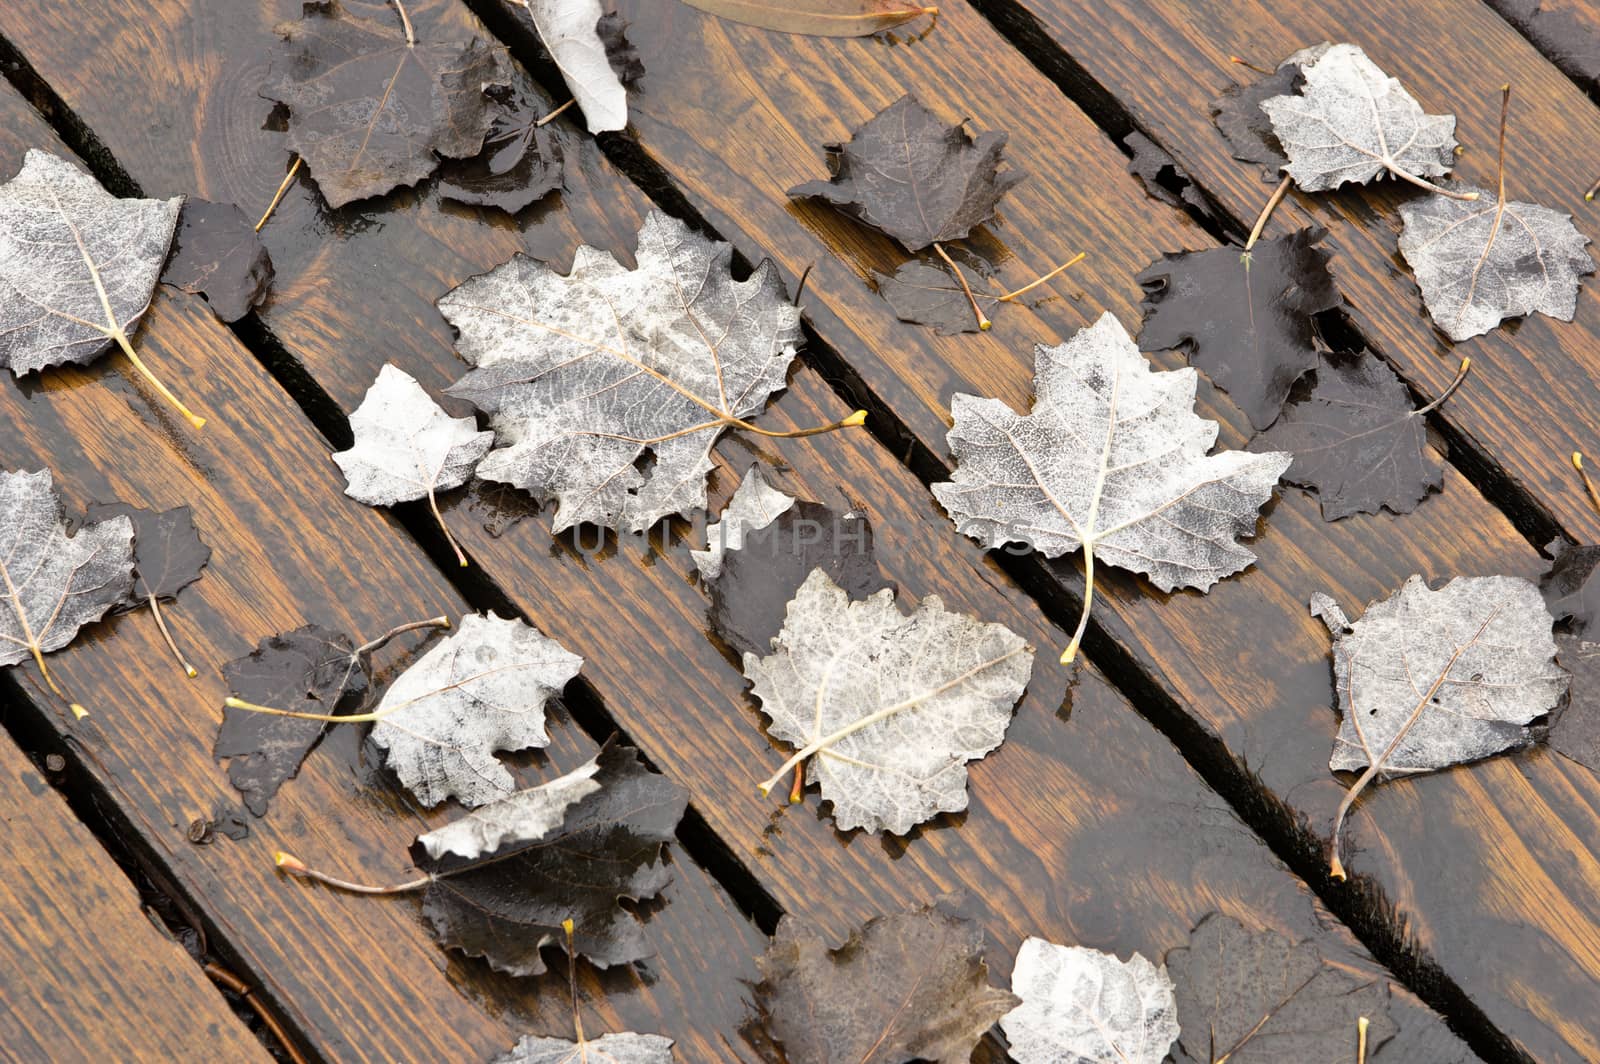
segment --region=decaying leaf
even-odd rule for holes
[[[1215,216],[1213,207],[1189,175],[1166,150],[1143,133],[1135,131],[1122,138],[1122,146],[1132,153],[1128,166],[1128,172],[1137,178],[1146,194],[1159,201],[1181,209],[1189,208],[1206,217]]]
[[[510,86],[489,89],[491,114],[482,152],[469,159],[448,161],[441,166],[439,188],[443,198],[473,206],[495,207],[513,215],[562,186],[563,158],[559,140],[547,125],[540,124],[550,109],[521,68],[515,69]]]
[[[490,1064],[671,1064],[673,1040],[659,1035],[628,1033],[607,1033],[598,1038],[577,1043],[551,1037],[525,1036],[510,1051],[495,1058]]]
[[[1550,569],[1540,580],[1540,591],[1557,624],[1555,635],[1558,663],[1572,675],[1567,702],[1551,719],[1546,738],[1548,745],[1563,755],[1595,771],[1600,771],[1600,642],[1595,641],[1600,629],[1593,626],[1600,613],[1600,546],[1576,546],[1559,539],[1544,549],[1554,557]]]
[[[133,581],[133,526],[126,516],[115,516],[68,535],[49,469],[36,472],[0,472],[0,667],[14,666],[32,657],[52,691],[65,699],[46,666],[43,655],[68,645],[84,625],[97,620],[128,597]],[[81,705],[70,703],[76,716],[85,715]]]
[[[801,335],[798,309],[787,301],[776,268],[767,260],[743,283],[729,276],[730,247],[703,238],[668,216],[652,210],[640,230],[636,270],[627,270],[608,252],[580,246],[567,277],[521,255],[441,297],[439,309],[459,331],[458,349],[477,368],[448,390],[491,414],[497,445],[477,468],[479,477],[521,487],[541,500],[557,498],[556,532],[582,522],[640,532],[664,516],[704,507],[710,450],[723,429],[734,426],[760,431],[747,423],[781,387]]]
[[[494,753],[546,746],[545,706],[579,671],[583,660],[519,619],[502,619],[492,614],[465,614],[456,633],[433,647],[393,682],[370,717],[377,721],[369,738],[386,753],[386,764],[423,805],[431,807],[452,796],[470,808],[513,792],[515,782]]]
[[[1343,879],[1339,830],[1355,798],[1374,780],[1427,772],[1496,754],[1531,741],[1527,723],[1553,710],[1568,687],[1569,677],[1555,662],[1554,620],[1535,585],[1510,576],[1459,577],[1434,591],[1416,574],[1388,599],[1370,604],[1361,619],[1350,623],[1336,602],[1320,592],[1312,596],[1311,611],[1330,628],[1341,725],[1329,765],[1335,771],[1361,771],[1336,813],[1332,836],[1332,875]]]
[[[919,1059],[944,1064],[964,1064],[984,1032],[1019,1002],[1012,994],[988,985],[988,968],[981,958],[983,933],[975,923],[954,913],[942,900],[934,905],[870,919],[840,949],[830,951],[820,934],[795,915],[785,916],[759,966],[762,978],[754,994],[765,1030],[782,1046],[788,1064],[904,1064]]]
[[[900,612],[889,589],[856,603],[821,570],[812,572],[789,605],[786,623],[766,656],[746,653],[743,666],[774,737],[800,749],[762,788],[765,793],[797,764],[809,757],[808,780],[821,786],[823,800],[831,802],[837,827],[902,834],[938,813],[966,809],[967,761],[979,759],[999,746],[1032,670],[1032,648],[1007,628],[946,611],[940,598],[928,594],[909,618]]]
[[[434,402],[414,378],[387,362],[349,420],[354,437],[352,448],[330,455],[347,479],[346,495],[375,507],[426,498],[433,515],[463,566],[468,563],[444,523],[436,501],[437,493],[463,485],[494,442],[493,432],[479,432],[473,418],[452,418]]]
[[[1137,341],[1146,350],[1186,348],[1192,363],[1231,396],[1258,431],[1274,423],[1294,383],[1318,364],[1313,316],[1343,303],[1328,269],[1329,251],[1318,246],[1327,231],[1313,226],[1255,244],[1247,253],[1231,247],[1168,254],[1137,277],[1145,292],[1145,320]]]
[[[1066,947],[1031,936],[1021,945],[1012,974],[1012,989],[1022,1003],[1000,1020],[1013,1058],[1020,1064],[1161,1064],[1179,1033],[1173,984],[1164,966],[1158,968],[1137,952],[1125,963],[1113,955],[1085,947]]]
[[[948,126],[909,94],[883,110],[857,130],[848,144],[828,146],[833,175],[829,181],[810,181],[789,190],[790,197],[819,197],[860,221],[880,229],[914,252],[939,242],[961,239],[993,216],[998,200],[1024,176],[1013,169],[1001,170],[1001,154],[1009,136],[1005,132],[985,131],[975,141],[965,132],[964,123]]]
[[[162,511],[149,510],[122,503],[108,504],[95,503],[86,508],[86,520],[91,526],[122,515],[130,519],[134,534],[133,549],[134,580],[128,595],[117,607],[119,612],[139,608],[152,596],[170,602],[180,590],[199,579],[211,556],[211,548],[202,541],[194,523],[192,507],[185,505]]]
[[[612,65],[598,27],[603,15],[600,0],[514,0],[526,13],[584,115],[590,133],[621,130],[628,124],[626,91],[618,74]]]
[[[1164,592],[1190,586],[1203,591],[1256,560],[1236,539],[1254,534],[1259,511],[1293,456],[1230,451],[1208,456],[1219,427],[1192,412],[1198,377],[1192,368],[1156,373],[1111,313],[1058,346],[1036,348],[1035,403],[1031,415],[1017,415],[999,400],[956,394],[949,440],[958,464],[953,480],[931,488],[960,531],[992,549],[1016,541],[1052,558],[1083,548],[1087,588],[1080,625],[1062,660],[1072,659],[1088,623],[1096,561],[1144,573]]]
[[[1442,488],[1444,464],[1441,455],[1428,444],[1425,415],[1435,404],[1416,410],[1407,387],[1388,365],[1365,350],[1352,357],[1320,358],[1314,389],[1305,400],[1289,405],[1276,423],[1252,442],[1251,449],[1292,452],[1294,459],[1282,479],[1317,492],[1324,520],[1332,521],[1357,513],[1412,512],[1428,493]]]
[[[337,207],[419,182],[434,172],[441,158],[468,158],[480,152],[491,116],[486,89],[508,83],[509,59],[503,48],[475,36],[465,40],[420,40],[404,7],[391,3],[349,11],[337,0],[306,0],[301,19],[277,27],[285,43],[283,54],[269,73],[261,95],[288,107],[288,147],[305,162],[329,206]]]
[[[1265,175],[1275,182],[1288,161],[1272,128],[1272,123],[1260,106],[1267,99],[1298,94],[1302,83],[1300,63],[1287,60],[1272,73],[1248,84],[1231,86],[1211,104],[1213,120],[1237,159],[1262,165]]]
[[[726,551],[741,549],[746,533],[764,528],[792,506],[796,499],[768,485],[760,466],[753,464],[746,473],[724,510],[720,520],[707,526],[707,549],[690,551],[702,581],[709,581],[720,575]]]
[[[1396,79],[1389,77],[1354,44],[1334,44],[1301,65],[1303,84],[1301,94],[1271,97],[1260,104],[1289,160],[1286,171],[1305,192],[1334,189],[1345,183],[1363,184],[1385,173],[1434,191],[1441,191],[1423,178],[1447,174],[1455,162],[1454,115],[1428,115]]]
[[[203,296],[219,319],[228,322],[237,321],[265,300],[275,274],[271,259],[252,222],[237,205],[188,197],[183,203],[169,259],[161,280],[182,290]]]
[[[597,30],[611,67],[625,88],[631,88],[643,78],[645,71],[639,50],[627,35],[628,23],[619,11],[610,11],[601,16],[597,24]]]
[[[1165,961],[1176,987],[1177,1017],[1181,1032],[1174,1056],[1182,1064],[1282,1064],[1289,1061],[1356,1061],[1358,1020],[1368,1020],[1366,1045],[1370,1056],[1394,1036],[1398,1028],[1388,1014],[1389,988],[1381,981],[1363,983],[1350,974],[1327,964],[1312,940],[1296,943],[1270,930],[1251,932],[1229,917],[1213,912],[1195,927],[1186,946],[1169,951]]]
[[[449,855],[472,859],[496,851],[507,845],[540,839],[560,827],[572,806],[600,790],[602,784],[595,778],[600,771],[599,760],[591,760],[573,771],[543,785],[516,791],[418,838],[429,857],[437,860]]]
[[[198,429],[205,421],[188,411],[151,372],[135,352],[130,338],[150,302],[172,240],[182,200],[117,199],[76,166],[49,153],[30,149],[18,174],[0,188],[0,367],[9,367],[16,376],[62,364],[88,364],[116,343],[139,372]]]
[[[904,262],[891,277],[873,271],[872,276],[880,294],[901,321],[934,327],[940,336],[982,331],[966,292],[945,267],[921,258]],[[958,264],[979,307],[986,315],[1000,306],[999,298],[985,292],[986,280]]]
[[[914,0],[683,0],[689,5],[728,20],[779,32],[840,38],[865,36],[896,27],[919,17],[938,13],[935,6],[926,6]]]

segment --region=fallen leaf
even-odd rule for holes
[[[554,531],[585,522],[639,532],[666,516],[704,507],[711,448],[725,427],[744,426],[784,384],[800,336],[799,310],[787,301],[776,268],[767,260],[743,283],[729,275],[730,247],[696,235],[675,219],[653,210],[640,230],[636,270],[627,270],[608,252],[582,245],[567,277],[522,255],[459,286],[439,300],[440,311],[459,330],[458,349],[476,369],[447,390],[490,413],[498,444],[478,467],[479,478],[516,485],[541,500],[559,499]]]
[[[688,5],[728,20],[765,29],[796,34],[843,38],[866,36],[896,27],[919,17],[937,14],[937,8],[909,0],[684,0]]]
[[[494,753],[546,746],[545,706],[579,671],[583,660],[519,619],[505,619],[490,615],[465,614],[457,632],[434,646],[391,684],[371,716],[376,722],[369,740],[386,754],[385,763],[424,806],[432,807],[452,796],[470,808],[514,791],[514,780]]]
[[[1293,456],[1230,451],[1208,456],[1219,426],[1192,412],[1198,376],[1192,368],[1156,373],[1115,318],[1108,313],[1061,345],[1036,348],[1035,403],[1031,415],[1017,415],[999,400],[957,394],[952,405],[954,424],[948,438],[958,466],[953,478],[931,488],[960,531],[990,548],[1021,542],[1049,558],[1084,549],[1087,588],[1079,627],[1063,659],[1072,659],[1088,623],[1096,561],[1144,573],[1163,592],[1186,586],[1203,590],[1256,561],[1236,537],[1254,535],[1258,515]]]
[[[1136,278],[1144,288],[1145,320],[1137,341],[1147,350],[1186,348],[1193,363],[1232,398],[1258,431],[1275,422],[1294,383],[1318,364],[1313,315],[1335,308],[1343,301],[1328,270],[1329,252],[1317,246],[1327,230],[1311,227],[1257,243],[1247,253],[1231,247],[1168,254]]]
[[[1540,588],[1548,608],[1557,621],[1571,621],[1575,632],[1584,635],[1600,616],[1600,578],[1596,574],[1596,567],[1600,565],[1600,546],[1575,546],[1563,540],[1556,540],[1545,548],[1553,557],[1550,569],[1541,577]]]
[[[1213,912],[1193,929],[1187,946],[1169,951],[1165,962],[1175,984],[1180,1036],[1174,1056],[1180,1063],[1279,1064],[1288,1061],[1355,1061],[1358,1020],[1368,1019],[1367,1048],[1371,1055],[1397,1034],[1397,1026],[1388,1013],[1389,988],[1381,981],[1362,982],[1347,972],[1329,966],[1312,940],[1296,943],[1270,930],[1251,932],[1227,916]]]
[[[933,905],[869,919],[840,949],[830,951],[820,934],[795,915],[785,915],[759,964],[762,980],[754,992],[765,1030],[781,1045],[788,1064],[903,1064],[915,1060],[965,1064],[982,1035],[1019,1002],[1012,994],[988,985],[988,968],[981,958],[983,934],[975,922],[955,914],[943,900]]]
[[[441,166],[439,186],[441,197],[468,205],[497,208],[513,215],[562,186],[564,160],[559,140],[547,125],[540,124],[550,110],[527,76],[518,67],[510,86],[490,88],[491,114],[482,152],[469,159],[448,161]]]
[[[880,294],[901,321],[934,327],[939,335],[982,332],[966,293],[945,267],[922,259],[912,259],[902,264],[892,277],[873,271],[872,276]],[[988,313],[1000,307],[999,297],[985,294],[986,280],[977,274],[961,268],[981,309]]]
[[[1497,0],[1494,10],[1533,43],[1537,50],[1586,91],[1593,92],[1600,84],[1600,34],[1593,19],[1592,11],[1583,5],[1556,0]]]
[[[1261,165],[1267,177],[1276,182],[1288,161],[1273,130],[1272,123],[1260,106],[1268,98],[1297,95],[1303,82],[1300,63],[1285,61],[1273,73],[1248,84],[1231,86],[1210,104],[1213,121],[1227,142],[1235,159]]]
[[[135,609],[147,603],[150,595],[170,602],[181,589],[199,580],[212,554],[211,548],[202,541],[193,520],[193,510],[188,504],[161,511],[138,508],[124,503],[98,504],[87,507],[86,521],[94,525],[122,515],[129,519],[134,533],[133,548],[134,579],[129,594],[116,608],[120,611]]]
[[[612,11],[603,14],[597,24],[596,28],[607,56],[608,63],[625,88],[631,88],[643,78],[645,72],[641,56],[637,47],[629,38],[626,31],[629,25],[620,12]]]
[[[1363,773],[1347,791],[1333,822],[1331,874],[1344,878],[1340,854],[1340,826],[1355,799],[1372,780],[1428,772],[1493,755],[1530,742],[1528,723],[1554,709],[1568,686],[1568,675],[1555,663],[1554,620],[1533,583],[1510,576],[1458,577],[1434,591],[1415,574],[1390,598],[1370,604],[1360,620],[1350,623],[1336,601],[1320,592],[1311,597],[1311,612],[1330,628],[1341,725],[1329,768]]]
[[[856,130],[849,144],[828,146],[833,177],[827,181],[811,181],[790,189],[788,196],[821,198],[857,220],[880,229],[914,252],[939,242],[963,238],[992,217],[999,199],[1024,176],[1015,170],[1000,171],[1002,151],[1009,137],[1005,132],[984,132],[974,141],[965,131],[964,122],[949,127],[908,93]]]
[[[946,610],[937,595],[926,595],[912,616],[902,615],[888,588],[856,603],[820,569],[809,576],[790,603],[786,622],[767,655],[744,654],[744,669],[774,738],[800,749],[762,788],[764,792],[809,757],[808,780],[819,785],[839,828],[904,835],[919,822],[967,807],[967,761],[980,759],[999,746],[1032,671],[1033,649],[1003,625],[984,623]]]
[[[999,1021],[1014,1059],[1020,1064],[1161,1064],[1179,1033],[1173,984],[1164,966],[1158,968],[1137,952],[1126,963],[1111,954],[1084,947],[1066,947],[1031,936],[1022,943],[1012,973],[1012,989],[1022,1002]]]
[[[573,771],[545,784],[513,792],[418,838],[429,857],[437,860],[449,855],[470,859],[494,852],[508,844],[538,840],[560,827],[571,807],[602,788],[596,777],[600,771],[599,760],[591,760]]]
[[[1305,400],[1289,405],[1276,423],[1250,443],[1252,450],[1288,451],[1295,457],[1282,479],[1317,492],[1323,518],[1329,522],[1358,513],[1378,513],[1382,508],[1398,514],[1411,513],[1428,493],[1442,488],[1444,463],[1441,455],[1429,446],[1424,411],[1415,409],[1408,389],[1386,363],[1364,350],[1353,357],[1321,358],[1314,389]]]
[[[625,87],[611,62],[598,28],[602,15],[600,0],[515,0],[525,10],[538,35],[584,114],[589,133],[621,130],[627,125],[627,101]]]
[[[266,300],[274,275],[272,261],[251,220],[235,205],[188,197],[182,205],[171,253],[161,280],[189,293],[201,295],[221,321],[235,322]]]
[[[479,431],[473,418],[452,418],[432,400],[414,378],[387,362],[349,420],[354,439],[350,449],[330,455],[347,479],[346,495],[368,505],[383,506],[426,498],[431,512],[463,567],[467,561],[445,525],[436,500],[437,493],[463,485],[494,442],[493,432]]]
[[[415,184],[435,172],[441,158],[468,158],[480,152],[491,117],[486,88],[508,82],[509,59],[503,48],[479,38],[439,41],[418,40],[405,8],[390,3],[372,9],[370,18],[348,12],[337,0],[306,0],[301,19],[277,27],[285,43],[284,53],[270,71],[261,95],[288,107],[288,147],[305,162],[329,206],[336,207]]]
[[[1146,194],[1159,201],[1180,209],[1191,209],[1208,218],[1215,218],[1215,213],[1210,203],[1187,173],[1166,150],[1142,133],[1136,131],[1124,137],[1121,144],[1132,153],[1127,170],[1138,179]]]
[[[523,1037],[512,1050],[495,1058],[490,1064],[671,1064],[673,1040],[659,1035],[628,1033],[608,1033],[596,1039],[576,1043],[561,1039],[528,1035]]]
[[[719,521],[707,525],[707,550],[691,550],[690,554],[703,581],[710,581],[721,574],[725,552],[741,548],[746,533],[764,528],[792,506],[796,500],[768,484],[760,466],[752,464],[732,496]]]
[[[1566,703],[1551,717],[1546,743],[1563,755],[1595,771],[1600,771],[1600,644],[1591,637],[1590,627],[1600,615],[1600,579],[1595,576],[1600,562],[1600,546],[1576,546],[1559,539],[1544,549],[1554,557],[1550,569],[1541,577],[1540,591],[1558,626],[1555,633],[1558,663],[1573,676]]]
[[[1437,192],[1438,188],[1422,178],[1447,174],[1454,164],[1454,115],[1428,115],[1396,79],[1389,77],[1354,44],[1333,44],[1302,66],[1303,87],[1299,95],[1275,96],[1260,102],[1289,161],[1285,169],[1303,191],[1332,190],[1347,182],[1361,185],[1386,173]]]

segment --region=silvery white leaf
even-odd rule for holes
[[[472,418],[452,418],[433,401],[414,378],[390,364],[385,364],[349,421],[355,438],[351,448],[331,455],[347,477],[346,495],[370,505],[388,505],[432,496],[463,484],[493,442],[493,432],[479,432]]]
[[[1570,214],[1534,204],[1499,200],[1489,191],[1464,187],[1459,190],[1480,192],[1478,201],[1462,201],[1435,195],[1399,205],[1404,224],[1398,246],[1414,273],[1433,322],[1455,342],[1491,331],[1505,319],[1540,312],[1564,321],[1573,320],[1581,276],[1596,272],[1586,246],[1590,241],[1575,228]]]
[[[599,770],[598,760],[593,759],[578,768],[545,784],[520,790],[491,802],[464,816],[418,838],[431,858],[438,859],[447,854],[473,858],[499,849],[502,845],[541,838],[558,828],[570,807],[601,788],[594,778]]]
[[[980,759],[999,745],[1031,672],[1033,649],[1007,628],[946,611],[939,597],[928,594],[909,618],[898,610],[889,588],[856,603],[819,568],[811,573],[789,604],[786,621],[767,656],[746,653],[743,666],[775,738],[811,753],[807,778],[821,786],[823,799],[832,802],[836,826],[902,834],[938,813],[966,808],[967,761]]]
[[[601,0],[526,0],[525,6],[542,41],[584,114],[589,133],[622,130],[627,124],[626,90],[610,63],[596,26],[602,16]]]
[[[1254,535],[1258,511],[1293,458],[1287,453],[1207,452],[1217,439],[1218,425],[1193,413],[1197,376],[1192,367],[1156,373],[1111,313],[1058,346],[1036,348],[1035,403],[1031,415],[1019,416],[998,400],[957,394],[952,405],[954,425],[948,436],[958,467],[953,479],[931,488],[960,531],[991,548],[1018,541],[1051,558],[1085,547],[1097,561],[1145,573],[1163,592],[1186,586],[1204,590],[1256,560],[1235,538]]]
[[[1304,82],[1300,95],[1275,96],[1261,103],[1289,160],[1286,171],[1305,192],[1333,189],[1346,182],[1365,183],[1386,172],[1424,177],[1444,175],[1454,166],[1454,115],[1428,115],[1397,80],[1386,75],[1354,44],[1334,44],[1301,68]],[[1314,50],[1296,54],[1312,59]]]
[[[396,679],[378,705],[371,740],[387,752],[386,763],[424,806],[432,806],[452,796],[471,808],[513,791],[514,780],[493,752],[546,746],[545,703],[578,673],[583,660],[519,619],[502,619],[492,615],[464,615],[458,632],[435,646]]]
[[[19,174],[0,188],[0,363],[18,376],[53,365],[90,362],[112,344],[118,331],[129,336],[148,306],[166,258],[183,200],[118,199],[105,191],[96,180],[71,163],[41,151],[29,150]]]
[[[1161,1064],[1179,1033],[1173,984],[1164,966],[1158,968],[1137,952],[1125,963],[1113,955],[1085,947],[1067,947],[1030,936],[1019,950],[1012,977],[1012,991],[1023,1001],[999,1022],[1009,1043],[1011,1056],[1020,1064]]]
[[[70,537],[63,526],[61,507],[48,469],[36,473],[0,472],[0,668],[28,660],[36,649],[41,655],[67,646],[83,625],[98,619],[128,596],[133,584],[133,526],[128,517],[120,516],[85,527]]]
[[[512,1050],[496,1058],[491,1064],[671,1064],[673,1040],[661,1036],[628,1032],[608,1034],[581,1044],[549,1037],[524,1036]]]
[[[773,488],[766,481],[759,465],[752,465],[725,508],[720,521],[707,526],[708,550],[690,550],[702,579],[711,580],[721,574],[724,552],[741,549],[745,533],[762,530],[793,506],[795,498]]]
[[[640,231],[636,269],[627,270],[608,252],[580,246],[567,277],[521,255],[457,288],[439,300],[440,311],[459,330],[458,349],[477,369],[449,389],[491,414],[498,445],[479,465],[478,476],[523,488],[541,499],[558,498],[555,532],[582,522],[640,532],[664,516],[704,507],[709,454],[729,417],[750,418],[781,388],[800,336],[798,309],[787,301],[775,267],[766,261],[743,283],[729,275],[730,247],[695,234],[673,218],[652,210]],[[638,467],[646,455],[654,459],[647,471]]]

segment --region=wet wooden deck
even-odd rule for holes
[[[21,382],[0,375],[0,469],[50,467],[70,507],[113,498],[152,508],[191,504],[214,560],[177,606],[200,678],[182,682],[150,626],[130,618],[91,630],[51,666],[94,715],[76,723],[23,666],[0,685],[0,839],[0,1057],[10,1060],[289,1059],[279,1036],[251,1017],[259,1005],[304,1060],[483,1061],[525,1034],[571,1031],[564,974],[516,981],[436,947],[411,901],[349,898],[281,881],[270,858],[280,848],[381,881],[407,873],[410,840],[451,811],[421,812],[336,732],[242,839],[191,840],[191,828],[237,801],[211,751],[225,691],[216,667],[270,634],[312,621],[362,635],[417,617],[487,608],[519,613],[586,659],[552,725],[553,746],[517,767],[526,784],[571,766],[616,730],[692,794],[664,901],[645,908],[657,957],[626,970],[579,969],[586,1029],[666,1033],[684,1062],[760,1059],[745,1035],[754,962],[780,913],[804,914],[837,938],[864,917],[957,890],[984,925],[998,982],[1025,935],[1161,957],[1208,911],[1317,942],[1336,962],[1391,980],[1401,1034],[1373,1059],[1383,1064],[1471,1059],[1600,1060],[1600,779],[1545,747],[1370,792],[1349,828],[1350,883],[1327,881],[1320,842],[1342,786],[1326,770],[1335,721],[1326,635],[1304,606],[1317,589],[1359,607],[1417,574],[1539,574],[1550,537],[1600,542],[1600,519],[1572,479],[1565,455],[1600,448],[1600,284],[1585,287],[1572,325],[1537,317],[1452,348],[1432,330],[1395,255],[1395,188],[1287,199],[1268,232],[1325,224],[1351,328],[1422,394],[1436,395],[1470,353],[1475,377],[1433,422],[1451,448],[1444,489],[1409,515],[1322,521],[1314,496],[1286,487],[1267,513],[1255,567],[1206,594],[1162,595],[1133,577],[1103,574],[1087,661],[1068,671],[1043,656],[1003,748],[973,768],[970,809],[896,840],[841,834],[815,808],[760,800],[752,785],[777,763],[734,657],[706,629],[707,598],[690,574],[703,520],[588,552],[507,491],[453,492],[445,516],[474,562],[459,573],[419,513],[374,510],[347,499],[328,453],[381,364],[394,361],[435,393],[462,370],[434,299],[520,250],[565,267],[580,242],[628,256],[652,201],[796,277],[809,265],[807,349],[764,425],[814,425],[866,406],[872,431],[786,441],[725,438],[711,498],[718,508],[754,456],[794,495],[868,507],[885,576],[1055,648],[1077,618],[1078,566],[999,562],[956,533],[925,487],[948,469],[948,402],[957,390],[1030,403],[1032,343],[1060,339],[1106,311],[1138,321],[1138,272],[1165,252],[1212,247],[1249,227],[1268,189],[1210,125],[1208,102],[1237,77],[1230,53],[1267,64],[1323,38],[1358,42],[1431,109],[1458,115],[1465,179],[1490,182],[1499,85],[1514,84],[1513,194],[1574,212],[1580,230],[1600,239],[1600,210],[1581,199],[1600,167],[1600,106],[1483,0],[1138,0],[949,0],[929,34],[855,42],[791,37],[719,22],[671,0],[617,0],[645,64],[627,132],[596,142],[561,119],[567,187],[515,218],[444,204],[430,185],[331,213],[301,179],[263,232],[278,271],[271,302],[236,330],[219,324],[198,298],[163,288],[138,341],[211,424],[194,433],[137,383],[121,358]],[[0,4],[0,174],[10,175],[29,146],[78,155],[115,189],[265,205],[282,177],[288,153],[257,90],[295,0],[145,0],[86,8],[56,0]],[[947,118],[1011,132],[1007,158],[1028,175],[977,243],[1008,283],[1085,250],[1054,300],[1009,308],[989,334],[946,337],[898,321],[864,281],[904,259],[889,240],[784,190],[825,173],[822,149],[908,90]],[[1147,196],[1119,141],[1138,130],[1166,149],[1216,209],[1206,220]],[[473,30],[485,16],[524,62],[539,58],[485,0],[411,0],[419,33]],[[1239,447],[1249,427],[1224,395],[1203,387],[1200,408]],[[208,961],[255,989],[245,1005],[206,977]]]

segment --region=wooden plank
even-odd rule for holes
[[[239,974],[259,985],[299,1038],[319,1057],[342,1060],[485,1059],[529,1031],[561,1035],[572,1029],[564,971],[534,980],[513,980],[436,946],[411,900],[390,904],[311,889],[273,874],[271,853],[283,847],[307,860],[378,880],[403,875],[414,835],[460,812],[445,807],[425,815],[362,765],[348,740],[325,745],[274,801],[270,815],[241,843],[192,844],[188,825],[236,799],[211,751],[226,690],[216,666],[249,650],[262,636],[310,622],[369,636],[400,622],[467,608],[407,534],[385,515],[347,499],[320,437],[277,384],[195,298],[163,290],[136,339],[143,355],[213,420],[195,434],[132,383],[120,358],[0,386],[0,469],[51,467],[70,511],[111,498],[158,509],[188,502],[214,554],[203,580],[182,594],[169,616],[202,676],[190,684],[174,666],[149,619],[134,614],[93,632],[52,657],[51,671],[93,714],[78,724],[44,691],[32,666],[21,670],[30,702],[14,709],[68,739],[137,845],[148,851],[209,925],[211,939]],[[643,965],[604,973],[582,965],[586,1029],[659,1031],[677,1039],[684,1059],[729,1059],[745,1014],[745,985],[765,940],[708,876],[674,846],[675,882],[649,911],[648,929],[660,955]],[[26,145],[60,148],[27,105],[8,89],[0,93],[0,170],[14,170]],[[536,783],[592,754],[595,745],[558,708],[547,753],[521,763],[519,779]]]
[[[136,889],[23,753],[8,738],[0,741],[0,844],[7,856],[8,873],[0,879],[0,1000],[0,1042],[9,1061],[83,1061],[149,1059],[220,1059],[266,1062],[270,1057],[180,945],[157,928],[141,909]]]

